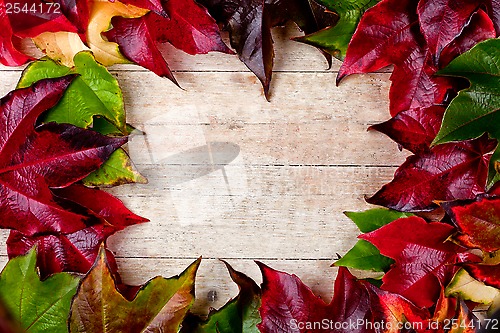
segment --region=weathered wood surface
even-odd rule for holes
[[[341,212],[362,210],[368,208],[363,196],[371,194],[391,179],[395,169],[406,157],[389,139],[378,133],[367,132],[367,127],[388,118],[389,74],[385,72],[350,77],[337,88],[334,81],[340,62],[335,62],[332,70],[326,70],[325,60],[315,49],[288,40],[289,36],[298,34],[295,28],[274,30],[277,56],[272,91],[272,101],[267,103],[257,80],[235,56],[216,54],[192,57],[173,50],[176,60],[170,63],[184,91],[168,81],[132,65],[116,66],[111,69],[123,87],[129,122],[147,134],[132,136],[128,149],[139,170],[150,179],[148,184],[128,185],[109,190],[121,199],[135,212],[150,219],[150,223],[129,228],[110,239],[109,246],[116,253],[124,281],[135,284],[142,283],[155,275],[171,276],[179,273],[198,256],[204,257],[197,284],[197,311],[206,311],[208,306],[219,307],[238,292],[218,258],[225,259],[260,282],[259,270],[252,260],[260,260],[274,268],[296,274],[325,299],[330,299],[336,269],[330,267],[337,255],[345,253],[356,241],[357,229]],[[21,73],[19,69],[0,67],[0,92],[2,96],[14,87]],[[217,291],[217,301],[207,300],[208,291]],[[4,245],[0,253],[2,264],[7,260]],[[7,236],[5,231],[1,240],[4,244]]]

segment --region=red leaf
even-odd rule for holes
[[[27,235],[50,232],[72,233],[95,223],[95,216],[82,214],[82,208],[69,202],[60,205],[48,187],[58,188],[68,186],[80,180],[98,168],[109,156],[112,152],[126,142],[126,138],[110,138],[91,131],[64,124],[51,123],[40,126],[35,130],[35,121],[39,115],[56,104],[74,77],[68,76],[63,78],[43,80],[28,88],[16,90],[0,100],[0,185],[0,227],[15,229]]]
[[[465,204],[462,202],[446,203],[443,206],[452,218],[454,223],[458,226],[462,234],[457,238],[466,246],[473,248],[478,248],[487,252],[494,252],[500,249],[500,199],[496,198],[492,198],[480,197],[474,203]]]
[[[420,0],[418,6],[418,11],[421,30],[427,42],[427,44],[433,56],[435,65],[443,49],[453,41],[456,37],[460,35],[462,31],[467,24],[472,14],[476,11],[479,6],[480,2],[476,0]]]
[[[169,42],[177,48],[189,54],[203,54],[213,51],[231,53],[222,40],[217,25],[205,9],[192,0],[170,0],[164,4],[164,8],[169,18],[150,12],[145,17],[131,19],[119,17],[115,17],[112,21],[113,29],[105,33],[108,39],[119,44],[120,49],[127,58],[161,76],[169,78],[175,83],[175,79],[167,64],[166,57],[158,48],[159,44]]]
[[[117,230],[109,225],[94,225],[94,226],[83,229],[70,234],[46,234],[29,237],[17,231],[12,230],[7,241],[7,250],[10,259],[27,253],[35,244],[37,247],[37,266],[39,267],[42,278],[58,272],[75,272],[85,274],[92,266],[99,252],[100,245],[111,235]],[[108,261],[116,268],[112,271],[117,272],[114,256],[108,250]]]
[[[77,30],[73,24],[63,15],[61,10],[52,3],[40,0],[19,0],[21,1],[10,2],[13,6],[10,14],[8,14],[14,35],[23,38],[28,38],[35,37],[44,32],[57,32],[62,31],[73,32],[77,32]],[[19,6],[20,10],[19,13],[14,6]],[[5,4],[10,3],[4,1]],[[2,10],[6,10],[4,6]]]
[[[500,265],[494,265],[472,264],[468,264],[463,266],[471,276],[475,279],[495,288],[500,288]]]
[[[371,126],[370,128],[385,134],[406,149],[418,155],[431,151],[429,147],[440,129],[442,120],[445,110],[443,106],[433,106],[426,109],[415,108],[398,113],[396,116],[385,122]]]
[[[87,30],[89,22],[90,14],[90,10],[88,0],[54,0],[54,2],[60,4],[61,10],[64,15],[69,21],[73,23],[81,37],[85,38],[85,34]]]
[[[489,153],[495,148],[495,141],[484,137],[475,140],[441,145],[435,147],[429,152],[418,156],[414,155],[409,157],[395,172],[394,180],[385,186],[374,195],[366,200],[367,202],[401,211],[430,211],[436,208],[435,201],[448,201],[460,199],[472,199],[478,194],[483,193],[485,189],[488,167],[490,157]]]
[[[402,295],[421,307],[430,307],[435,304],[440,295],[440,290],[452,280],[454,273],[459,269],[454,264],[470,260],[474,260],[478,258],[470,253],[465,253],[466,249],[446,241],[454,232],[454,227],[441,223],[428,223],[420,217],[409,217],[399,219],[375,231],[359,236],[361,238],[370,242],[376,246],[382,254],[395,260],[393,267],[384,275],[382,289]]]
[[[330,304],[326,304],[319,298],[295,276],[282,272],[276,271],[260,263],[264,281],[262,288],[262,305],[260,309],[262,322],[259,326],[260,331],[264,333],[287,332],[318,332],[357,333],[374,332],[377,324],[385,323],[387,327],[407,321],[414,323],[419,323],[429,318],[429,313],[425,310],[421,310],[400,296],[379,289],[364,281],[359,281],[349,273],[348,269],[341,267],[335,282],[334,297]]]
[[[30,60],[30,58],[17,50],[13,44],[13,33],[8,16],[7,16],[5,8],[5,4],[3,0],[0,0],[0,26],[2,27],[0,30],[0,63],[7,66],[20,66],[24,64]]]
[[[92,211],[96,215],[111,225],[112,225],[115,231],[123,230],[125,227],[149,221],[149,220],[135,214],[125,207],[121,201],[113,196],[101,190],[89,188],[80,184],[76,184],[69,187],[51,190],[55,195],[66,200],[69,200]]]
[[[334,320],[335,316],[333,304],[328,305],[320,298],[314,295],[312,291],[305,285],[300,280],[297,276],[274,270],[264,264],[258,263],[261,269],[264,281],[262,285],[262,305],[259,311],[262,318],[262,322],[258,327],[262,333],[272,333],[280,331],[310,332],[314,330],[290,328],[293,324],[307,323],[320,322],[325,319],[328,320]],[[350,289],[349,281],[345,281],[347,285],[343,285],[342,293],[349,296],[349,303],[345,299],[336,301],[339,312],[344,313],[346,320],[350,313],[359,318],[364,318],[369,310],[369,305],[366,291]],[[346,312],[350,310],[355,312]]]

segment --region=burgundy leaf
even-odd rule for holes
[[[400,112],[396,116],[385,122],[371,126],[370,129],[376,130],[385,134],[406,149],[418,155],[429,152],[429,148],[440,128],[445,109],[443,106],[433,106],[426,109],[416,108]]]
[[[104,34],[108,39],[120,45],[120,49],[127,58],[163,77],[167,77],[175,83],[177,83],[167,63],[167,55],[162,53],[158,48],[159,44],[168,42],[177,48],[189,54],[203,54],[213,51],[231,53],[222,40],[217,25],[205,9],[192,0],[170,0],[164,4],[165,13],[168,13],[169,18],[150,12],[146,16],[132,19],[128,18],[116,17],[112,20],[113,29]]]
[[[453,143],[436,146],[429,152],[418,156],[414,155],[409,157],[396,171],[393,181],[385,186],[374,195],[366,200],[367,202],[401,211],[430,211],[436,208],[435,201],[450,201],[460,199],[471,199],[485,190],[489,159],[492,155],[488,154],[495,148],[496,142],[483,137],[479,139],[457,143]]]
[[[39,267],[42,278],[58,272],[75,272],[85,274],[92,266],[99,252],[100,245],[111,235],[117,230],[113,226],[104,225],[95,225],[75,232],[70,234],[45,234],[29,237],[15,230],[11,231],[10,235],[7,241],[7,250],[10,259],[28,253],[31,248],[35,245],[37,246],[37,266]],[[116,265],[114,257],[110,251],[107,251],[108,255],[108,260],[116,270]]]
[[[61,10],[64,15],[77,29],[77,31],[84,40],[85,38],[85,34],[87,30],[89,22],[90,14],[90,10],[88,0],[54,0],[54,2],[60,4]]]
[[[75,184],[65,188],[51,190],[56,196],[73,202],[92,211],[97,216],[113,226],[115,231],[123,230],[125,227],[150,221],[133,213],[128,209],[126,208],[120,200],[105,192],[97,189],[93,189],[79,184]]]
[[[458,269],[455,264],[467,261],[477,261],[478,257],[465,252],[467,249],[446,241],[456,230],[450,225],[436,222],[428,223],[422,218],[413,216],[399,219],[375,231],[359,236],[361,238],[370,242],[378,248],[382,254],[395,260],[395,263],[388,272],[384,275],[382,289],[402,295],[420,307],[430,307],[435,304],[439,297],[441,289],[449,283]]]
[[[67,201],[62,207],[48,188],[66,187],[82,179],[95,170],[108,158],[111,153],[126,142],[126,138],[110,138],[89,130],[85,130],[71,125],[50,123],[40,126],[35,130],[35,122],[39,115],[56,104],[74,77],[68,76],[63,78],[43,80],[28,88],[16,90],[0,100],[0,227],[15,229],[27,235],[50,232],[72,233],[95,223],[95,216],[82,214],[82,207]]]
[[[312,33],[333,24],[337,21],[337,16],[330,13],[324,16],[324,10],[317,6],[312,6],[309,0],[245,0],[241,1],[231,0],[201,0],[202,4],[206,6],[217,21],[223,23],[230,34],[230,41],[232,46],[236,51],[241,61],[256,75],[263,85],[265,95],[269,100],[269,91],[272,74],[274,55],[273,42],[271,31],[274,26],[282,25],[290,20],[295,22],[306,33]],[[331,63],[331,56],[327,56],[327,60]]]
[[[428,46],[433,56],[435,65],[438,63],[438,59],[443,49],[451,43],[456,37],[460,35],[462,31],[467,24],[471,16],[477,9],[479,5],[479,1],[475,0],[420,0],[418,6],[418,11],[421,30],[426,40]]]
[[[16,37],[27,38],[35,37],[44,32],[57,32],[62,31],[73,32],[77,32],[76,28],[63,14],[60,8],[50,2],[39,0],[19,0],[21,1],[9,2],[14,5],[18,5],[21,9],[18,13],[14,6],[8,15],[13,32]]]

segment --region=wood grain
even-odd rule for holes
[[[336,269],[330,267],[337,255],[345,253],[355,242],[358,230],[341,212],[368,209],[363,196],[372,194],[391,179],[396,167],[407,157],[392,141],[380,134],[366,131],[368,126],[388,118],[388,101],[389,75],[386,70],[379,73],[349,77],[337,88],[334,81],[340,62],[335,62],[332,70],[326,70],[326,62],[320,53],[310,47],[289,41],[290,37],[299,34],[295,27],[274,30],[277,56],[270,104],[265,99],[258,81],[235,56],[216,54],[192,57],[173,50],[171,65],[184,91],[169,82],[135,66],[116,66],[110,69],[123,87],[129,123],[146,134],[136,133],[131,138],[128,149],[139,170],[150,180],[148,184],[127,185],[108,190],[125,202],[133,211],[150,219],[150,223],[132,227],[111,238],[108,244],[118,257],[119,266],[125,282],[134,284],[142,283],[155,275],[173,276],[179,273],[198,256],[205,257],[199,275],[196,310],[206,313],[208,306],[219,307],[238,292],[218,258],[228,259],[235,267],[260,281],[259,269],[252,260],[260,260],[275,268],[296,274],[326,300],[330,299]],[[0,67],[0,94],[4,95],[14,88],[22,70]],[[3,245],[0,254],[0,265],[6,262],[6,251]],[[217,300],[207,300],[207,293],[216,290]],[[0,240],[4,245],[8,233],[3,231]]]

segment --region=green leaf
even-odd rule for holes
[[[458,298],[468,301],[470,301],[487,305],[491,304],[496,298],[500,297],[500,290],[494,288],[472,278],[465,269],[460,269],[455,275],[453,279],[445,290],[445,295],[448,297],[452,296]]]
[[[102,116],[115,126],[123,134],[127,134],[123,96],[117,80],[111,75],[105,67],[96,62],[91,52],[84,51],[77,54],[74,58],[75,66],[71,69],[48,59],[34,62],[26,68],[18,85],[19,88],[26,87],[42,79],[60,77],[71,73],[80,75],[72,83],[57,106],[50,110],[43,121],[47,122],[68,123],[85,129],[92,125],[94,116]]]
[[[116,79],[110,74],[106,68],[97,62],[91,52],[84,51],[77,54],[74,58],[75,65],[72,69],[49,59],[40,60],[34,62],[26,68],[18,84],[19,88],[29,86],[42,79],[61,77],[70,74],[75,74],[79,75],[72,83],[63,96],[60,102],[46,114],[42,121],[47,122],[67,123],[84,128],[91,128],[105,135],[129,135],[131,127],[126,122],[123,98],[122,92]],[[148,182],[134,167],[128,155],[123,149],[118,149],[102,167],[84,180],[85,184],[91,186],[114,186],[127,183],[143,183]]]
[[[437,73],[441,75],[467,78],[470,82],[470,88],[460,91],[457,97],[452,100],[445,113],[441,128],[432,144],[440,144],[453,141],[461,141],[479,137],[486,132],[495,138],[500,139],[500,111],[500,66],[500,39],[491,39],[478,44],[470,50],[456,58],[445,68]]]
[[[191,316],[183,325],[182,333],[259,333],[257,326],[261,321],[259,310],[261,303],[261,293],[260,289],[253,280],[242,273],[234,270],[226,261],[225,263],[232,279],[238,286],[240,291],[238,296],[229,302],[223,307],[217,311],[211,313],[208,319],[204,321],[196,316]]]
[[[364,270],[371,270],[377,272],[383,272],[388,271],[390,267],[394,262],[392,259],[381,255],[379,250],[375,246],[368,242],[360,239],[353,248],[349,250],[345,256],[335,262],[334,266],[341,266]]]
[[[140,174],[132,163],[127,153],[122,149],[117,149],[110,157],[99,169],[92,173],[83,180],[83,183],[88,186],[113,186],[130,183],[130,182],[143,184],[147,183],[147,179]]]
[[[301,37],[295,38],[295,40],[318,47],[327,51],[340,60],[344,60],[348,45],[364,12],[378,3],[381,0],[342,0],[338,1],[332,0],[319,0],[318,2],[339,15],[339,20],[335,26],[326,28],[315,33]]]
[[[71,301],[76,292],[79,279],[76,277],[67,273],[62,273],[56,274],[41,282],[36,267],[36,250],[32,249],[27,255],[18,257],[9,261],[0,276],[0,298],[11,316],[20,323],[23,328],[28,332],[67,332],[67,319],[70,311]]]
[[[333,265],[365,270],[371,270],[377,272],[386,272],[395,261],[385,256],[381,255],[379,250],[375,246],[364,240],[359,240],[351,250]],[[373,209],[362,212],[345,212],[346,215],[357,225],[361,232],[366,233],[374,231],[391,222],[397,219],[412,216],[413,214],[384,209]]]
[[[102,246],[100,253],[93,268],[82,281],[72,305],[69,324],[70,332],[77,333],[98,332],[102,333],[113,332],[178,332],[186,314],[194,302],[194,285],[196,273],[201,260],[196,261],[179,276],[168,279],[156,277],[141,287],[132,301],[127,300],[117,289],[116,283],[108,265],[104,249]]]
[[[376,208],[361,212],[345,212],[345,215],[348,217],[357,225],[361,232],[366,233],[374,231],[391,222],[397,219],[407,217],[414,216],[414,214],[403,212],[399,212],[394,210],[390,210],[381,208]]]

